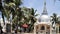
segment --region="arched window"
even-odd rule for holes
[[[45,30],[45,27],[43,26],[42,25],[41,30]]]

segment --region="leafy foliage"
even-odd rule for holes
[[[7,18],[8,22],[10,22],[10,19],[13,19],[11,21],[12,22],[12,28],[14,30],[17,27],[18,28],[18,26],[22,27],[23,28],[22,25],[26,23],[29,27],[27,29],[29,29],[29,32],[31,32],[34,29],[34,24],[36,22],[36,18],[35,17],[38,15],[36,14],[36,10],[34,10],[33,8],[26,8],[26,7],[24,7],[22,8],[22,7],[19,7],[22,4],[22,1],[21,0],[4,0],[4,7],[2,6],[2,10],[1,11],[2,12],[2,17],[4,21],[5,21],[4,17]],[[27,30],[26,31],[28,32]],[[10,15],[12,15],[10,16]],[[11,16],[12,16],[12,17]],[[17,29],[18,30],[18,29]]]
[[[54,12],[52,17],[51,15],[53,23],[55,22],[56,24],[58,22],[58,18],[56,12],[55,14]]]

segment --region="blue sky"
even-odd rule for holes
[[[43,10],[44,4],[44,0],[23,0],[23,2],[22,6],[30,8],[33,7],[31,8],[37,9],[37,13],[41,15],[41,14]],[[60,1],[56,0],[55,4],[54,5],[54,0],[46,0],[47,5],[46,6],[48,13],[49,16],[53,14],[51,13],[58,13],[56,14],[60,15]]]
[[[37,13],[40,14],[39,17],[43,11],[44,4],[44,0],[23,0],[23,2],[22,6],[26,7],[31,8],[37,9]],[[47,6],[46,6],[48,13],[49,16],[53,14],[51,13],[58,13],[56,14],[60,15],[60,1],[56,0],[55,4],[54,5],[54,0],[46,0]],[[0,19],[1,17],[1,11],[0,13]]]

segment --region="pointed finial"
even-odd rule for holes
[[[46,6],[46,0],[44,0],[44,6]]]
[[[47,13],[46,4],[46,0],[44,0],[44,4],[43,13],[41,14],[45,14],[44,15],[49,13]]]

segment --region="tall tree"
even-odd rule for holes
[[[53,13],[53,16],[50,17],[52,17],[52,21],[56,23],[58,22],[58,18],[56,13]]]
[[[4,9],[2,5],[2,0],[0,0],[0,11],[2,14],[1,15],[3,19],[4,24],[5,24],[4,13]]]
[[[0,0],[0,11],[2,8],[2,0]]]
[[[30,26],[30,30],[31,32],[34,28],[34,23],[36,22],[36,18],[35,17],[39,15],[37,14],[36,13],[37,10],[35,10],[32,8],[31,7],[31,12],[30,19],[31,21]]]
[[[23,14],[23,20],[24,18],[23,23],[22,25],[26,24],[28,26],[27,29],[29,29],[24,31],[31,32],[33,29],[35,21],[36,23],[36,18],[35,17],[39,14],[36,14],[36,10],[32,9],[34,8],[28,8],[24,7],[22,8]]]
[[[4,0],[4,15],[10,23],[10,18],[11,16],[10,15],[12,14],[12,24],[16,25],[15,24],[17,25],[15,26],[19,25],[16,23],[20,20],[18,19],[22,19],[19,17],[21,17],[21,13],[22,13],[19,6],[23,3],[22,2],[21,0]]]
[[[51,16],[52,18],[52,25],[58,23],[58,18],[56,13],[53,13],[53,16]],[[54,28],[55,28],[55,27],[54,26]]]

